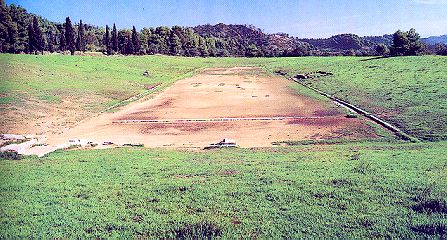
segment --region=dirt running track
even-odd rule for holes
[[[70,139],[84,139],[95,142],[111,141],[117,144],[136,143],[142,143],[147,147],[158,147],[191,148],[202,147],[225,138],[234,138],[241,147],[260,147],[271,146],[271,142],[278,141],[331,138],[340,136],[348,138],[373,137],[373,130],[363,120],[346,118],[342,110],[327,102],[321,102],[304,96],[298,95],[289,86],[293,83],[286,79],[269,75],[259,68],[232,68],[228,69],[208,69],[193,77],[176,82],[173,86],[152,98],[133,103],[114,113],[106,113],[94,118],[88,119],[77,126],[59,135],[48,135],[47,144],[54,145],[66,142]],[[233,121],[214,121],[218,119],[229,119]]]

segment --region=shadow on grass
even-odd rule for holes
[[[411,227],[412,231],[419,233],[421,233],[434,236],[441,236],[443,239],[447,234],[447,229],[446,225],[442,224],[421,224],[423,225],[418,225]]]
[[[437,199],[432,199],[424,201],[423,201],[412,207],[413,210],[419,213],[425,213],[429,214],[436,213],[447,214],[447,204],[445,201]]]
[[[222,231],[219,227],[214,224],[210,223],[196,223],[198,224],[191,225],[187,225],[180,228],[174,230],[176,240],[177,239],[212,239],[220,237],[222,233]]]
[[[390,58],[390,56],[379,56],[375,57],[366,59],[362,59],[359,61],[363,61],[361,62],[366,61],[376,60]]]

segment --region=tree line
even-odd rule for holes
[[[202,36],[193,28],[176,26],[170,27],[143,28],[139,33],[134,26],[132,29],[117,29],[115,23],[111,28],[107,26],[103,28],[85,24],[81,21],[74,25],[68,16],[64,23],[54,23],[34,14],[28,13],[24,8],[12,4],[8,7],[3,0],[0,0],[0,52],[17,53],[69,52],[73,54],[77,51],[103,52],[110,55],[115,54],[133,55],[154,54],[213,57],[236,56],[265,56],[258,44],[266,41],[258,41],[241,36],[238,38],[233,35],[224,37]],[[242,25],[238,25],[241,34],[245,31],[264,39],[266,36],[258,29],[248,28]]]
[[[8,7],[3,0],[0,0],[0,52],[19,53],[68,52],[73,55],[77,51],[102,52],[108,55],[118,54],[129,55],[140,55],[159,54],[179,56],[224,57],[232,56],[243,57],[272,57],[295,56],[310,56],[355,55],[359,56],[382,55],[392,56],[407,55],[418,55],[428,53],[447,54],[446,45],[428,46],[423,43],[415,30],[411,28],[408,32],[398,31],[392,35],[387,35],[375,37],[362,37],[352,34],[341,34],[325,39],[299,39],[283,33],[273,34],[266,34],[254,26],[217,24],[218,25],[202,25],[194,27],[180,27],[182,26],[147,28],[137,31],[135,27],[131,29],[117,29],[115,24],[101,28],[80,22],[73,24],[68,16],[64,23],[55,23],[33,14],[28,13],[24,8],[12,4]]]

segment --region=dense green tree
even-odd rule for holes
[[[86,51],[102,51],[105,49],[104,46],[103,41],[102,43],[104,36],[104,30],[101,28],[97,29],[97,31],[94,27],[90,27],[88,28],[86,27],[85,35],[86,47]],[[97,35],[97,34],[99,34],[99,41]]]
[[[47,44],[47,50],[52,53],[55,51],[55,47],[56,39],[55,35],[51,29],[48,33]]]
[[[133,54],[128,52],[130,51],[128,50],[133,50],[133,47],[131,39],[131,31],[127,29],[123,29],[123,30],[118,31],[117,35],[118,45],[118,52],[121,54],[127,55],[128,54]]]
[[[70,51],[71,55],[74,55],[75,51],[75,35],[73,26],[69,17],[66,18],[65,27],[65,43],[66,49]]]
[[[4,1],[5,0],[0,0],[0,52],[5,52],[9,50],[9,25],[12,24],[12,20],[9,13],[9,10]]]
[[[30,23],[27,30],[28,32],[28,40],[27,49],[27,53],[34,53],[36,51],[35,46],[34,40],[35,42],[34,31],[33,25],[34,24]]]
[[[117,32],[118,48],[118,52],[116,53],[125,54],[127,46],[127,30],[123,29]]]
[[[9,12],[13,22],[16,23],[17,27],[17,37],[15,40],[14,48],[16,53],[25,52],[27,51],[28,47],[28,29],[30,16],[26,11],[24,8],[11,4],[9,7]]]
[[[141,51],[140,52],[141,44],[140,40],[139,35],[134,25],[132,31],[132,36],[131,40],[132,44],[132,52],[129,54],[135,54],[139,55]]]
[[[41,23],[41,24],[43,31],[45,46],[44,50],[52,53],[56,51],[58,51],[58,38],[59,32],[56,26],[54,25],[46,25],[45,21],[44,23]]]
[[[382,44],[377,45],[376,50],[377,54],[383,56],[385,56],[389,54],[389,49],[386,45],[382,43]]]
[[[111,47],[113,52],[117,52],[119,51],[118,47],[119,49],[119,44],[117,31],[115,23],[114,23],[111,36]]]
[[[127,37],[126,44],[126,48],[124,54],[131,55],[135,53],[135,48],[133,44],[132,37],[133,36],[129,35]]]
[[[408,55],[420,55],[423,53],[424,49],[424,45],[421,40],[419,35],[414,28],[411,28],[407,33],[407,35],[409,43],[409,48],[407,54]]]
[[[28,45],[28,52],[37,54],[38,51],[43,52],[45,44],[44,40],[43,35],[38,22],[37,17],[33,17],[33,19],[29,26],[28,31],[29,40]]]
[[[143,28],[141,31],[140,36],[141,50],[141,54],[150,54],[148,46],[149,40],[152,34],[152,30],[149,28]]]
[[[401,56],[418,55],[422,53],[423,52],[424,44],[421,42],[419,34],[414,30],[416,29],[411,29],[407,32],[404,32],[399,30],[397,31],[393,34],[393,44],[391,47],[390,52],[392,56]]]
[[[89,26],[86,29],[86,48],[95,51],[104,51],[105,47],[103,43],[103,40],[105,32],[105,27],[101,27]],[[109,31],[110,33],[110,28]]]
[[[209,54],[208,47],[206,43],[206,39],[202,37],[199,37],[198,49],[200,54],[200,56],[205,57],[209,56]]]
[[[181,44],[180,39],[175,32],[171,32],[171,34],[169,38],[169,46],[170,52],[168,52],[172,55],[179,55],[182,49],[182,45]]]
[[[186,39],[186,35],[185,28],[180,26],[176,26],[178,25],[171,27],[171,33],[175,33],[177,35],[182,46],[182,50],[183,50],[183,46],[185,45],[187,40]]]
[[[408,38],[407,33],[400,30],[397,30],[393,35],[393,44],[390,50],[391,51],[391,55],[395,56],[404,55],[408,52],[409,46],[410,44]]]
[[[215,43],[216,51],[215,56],[218,57],[227,57],[231,55],[227,47],[228,46],[226,41],[224,40],[226,39],[216,38],[215,39]],[[245,50],[245,45],[244,48]]]
[[[446,44],[442,43],[437,43],[439,44],[436,44],[434,48],[437,55],[441,55],[446,56],[447,54],[447,48]]]
[[[9,51],[10,53],[14,53],[19,49],[21,49],[17,46],[18,36],[18,28],[16,23],[12,23],[8,29],[9,30],[8,35],[9,45]]]
[[[184,51],[184,55],[189,57],[200,56],[201,54],[201,52],[199,50],[199,37],[194,31],[192,28],[189,28],[185,30],[184,33],[185,42],[183,46]]]
[[[150,34],[148,41],[147,54],[156,54],[160,52],[159,47],[160,37],[156,34],[152,34],[151,36]]]
[[[76,42],[76,49],[79,51],[85,52],[86,48],[85,34],[84,30],[84,26],[82,22],[82,20],[81,19],[78,28],[78,34]]]
[[[154,39],[157,46],[157,52],[155,53],[164,54],[170,54],[169,40],[171,33],[171,32],[170,28],[166,27],[158,27],[155,29],[155,33],[156,37]]]
[[[171,29],[169,37],[169,54],[172,54],[172,44],[171,40],[172,34],[175,34],[178,38],[178,39],[180,46],[177,50],[177,53],[173,55],[185,55],[185,50],[186,42],[187,42],[185,30],[183,27],[179,26],[173,26]]]
[[[15,44],[17,40],[18,35],[17,24],[13,22],[8,8],[3,0],[0,0],[0,52],[9,52],[13,53],[17,50]]]
[[[212,37],[210,38],[206,38],[206,45],[208,50],[209,56],[215,57],[216,55],[217,57],[217,50],[215,40],[216,39]]]
[[[260,50],[258,48],[255,44],[252,44],[248,46],[246,55],[250,57],[257,57],[261,56]]]
[[[36,16],[34,16],[33,18],[33,22],[34,40],[35,48],[38,52],[39,51],[43,52],[45,46],[45,42],[41,28],[40,28],[38,20]]]
[[[294,49],[285,53],[285,56],[297,57],[308,56],[311,54],[311,50],[309,49],[307,45],[303,44],[297,44]],[[356,53],[353,51],[355,50],[348,50],[348,51],[352,56],[352,52]]]
[[[110,26],[106,25],[106,29],[103,41],[104,46],[105,44],[107,55],[111,55],[112,53],[112,49],[110,41],[110,36],[109,27]]]
[[[65,33],[65,23],[61,29],[60,28],[59,43],[59,51],[63,52],[64,51],[66,50],[66,46]]]

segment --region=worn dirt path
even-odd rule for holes
[[[82,122],[75,127],[60,134],[48,135],[46,141],[51,147],[66,142],[70,139],[81,139],[101,143],[105,141],[110,141],[117,144],[136,143],[141,143],[148,147],[200,148],[225,138],[234,138],[241,147],[265,147],[276,141],[315,139],[321,139],[337,137],[353,138],[364,137],[374,137],[373,130],[363,120],[345,118],[343,111],[330,105],[305,96],[299,95],[289,86],[293,83],[286,79],[267,74],[261,68],[245,68],[207,69],[193,77],[176,82],[173,86],[150,99],[144,99],[126,106],[114,113],[106,113]],[[246,119],[242,121],[216,121],[216,119]],[[201,119],[201,121],[186,121],[190,119]],[[260,121],[248,119],[265,119]]]

